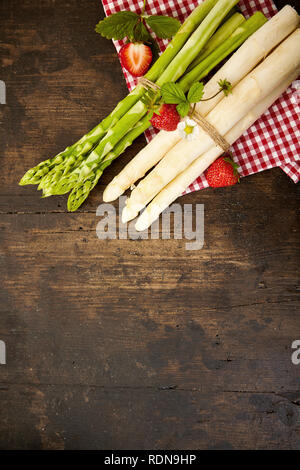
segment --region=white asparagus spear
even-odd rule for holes
[[[263,59],[269,54],[269,52],[288,36],[298,27],[300,18],[295,9],[288,5],[286,5],[274,16],[245,41],[235,54],[230,58],[208,82],[205,86],[203,99],[206,99],[216,94],[219,89],[218,81],[221,79],[226,79],[234,86],[243,78]],[[216,97],[208,101],[199,102],[196,107],[197,111],[205,117],[217,104],[222,98],[222,94],[218,94]]]
[[[109,202],[116,199],[134,183],[145,175],[147,171],[157,164],[166,153],[175,145],[180,141],[181,137],[180,133],[176,130],[174,131],[161,131],[137,154],[109,184],[105,189],[103,193],[103,198],[104,202]]]
[[[137,231],[142,231],[148,228],[170,204],[178,198],[189,186],[195,180],[196,176],[204,172],[224,151],[218,147],[213,147],[199,157],[185,170],[177,176],[161,190],[159,194],[154,198],[137,220],[135,227]],[[269,108],[286,89],[294,79],[298,76],[299,70],[298,70],[287,79],[269,95],[259,103],[240,121],[226,134],[226,140],[232,144]]]
[[[224,98],[207,116],[207,121],[216,128],[220,134],[224,135],[240,120],[261,100],[272,92],[285,79],[300,66],[300,29],[298,29],[283,42],[258,66],[234,88],[232,94]],[[124,223],[134,218],[143,207],[148,204],[165,185],[186,168],[201,154],[205,152],[211,147],[216,146],[211,137],[199,127],[199,136],[193,141],[182,140],[170,150],[167,154],[156,166],[138,185],[132,192],[122,213],[122,219]]]
[[[297,13],[291,6],[287,5],[250,37],[212,78],[206,85],[204,89],[204,98],[212,96],[219,90],[218,81],[226,78],[234,86],[245,76],[275,47],[287,36],[294,31],[299,23],[299,17]],[[139,179],[143,177],[147,171],[159,162],[169,150],[179,142],[180,138],[180,134],[177,130],[172,132],[161,131],[151,142],[138,153],[110,183],[103,192],[103,199],[106,203],[118,198],[127,189]],[[196,108],[203,116],[207,115],[224,96],[220,93],[217,97],[206,102],[199,103]]]

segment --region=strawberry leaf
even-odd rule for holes
[[[163,101],[168,104],[178,104],[187,100],[183,91],[179,85],[173,82],[168,82],[163,85],[161,89],[162,97],[163,97]]]
[[[202,98],[203,94],[203,90],[204,86],[202,82],[195,82],[191,87],[188,93],[188,101],[191,103],[195,103],[199,102]]]
[[[133,36],[133,40],[137,42],[151,42],[151,38],[152,39],[150,34],[146,27],[142,21],[138,21],[134,28]]]
[[[181,25],[181,23],[176,19],[171,17],[159,15],[154,15],[150,16],[145,16],[144,18],[147,23],[154,32],[157,37],[164,39],[171,39],[177,32]]]
[[[187,115],[189,111],[190,105],[188,101],[186,101],[179,103],[176,107],[176,109],[179,114],[182,118],[186,116]]]
[[[129,11],[122,11],[111,15],[99,22],[96,26],[95,31],[100,34],[104,37],[108,39],[112,39],[119,40],[125,37],[133,38],[134,29],[136,25],[140,18],[140,16],[133,12]]]

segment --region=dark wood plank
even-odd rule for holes
[[[31,386],[13,386],[0,387],[0,395],[2,406],[0,412],[1,422],[10,423],[0,434],[0,448],[51,449],[155,449],[258,449],[292,449],[299,448],[299,406],[295,405],[299,400],[299,395],[293,394],[286,395],[262,393],[209,393],[187,390],[159,390],[155,389],[109,388],[104,389],[86,386],[78,387]],[[23,417],[22,421],[16,419],[19,414]]]
[[[179,203],[203,203],[205,208],[205,244],[201,251],[185,251],[185,240],[98,240],[96,211],[103,189],[113,176],[144,144],[143,136],[104,173],[100,183],[77,213],[66,213],[66,197],[40,199],[34,187],[20,187],[16,184],[27,168],[63,149],[104,117],[127,92],[113,45],[93,32],[94,26],[103,14],[98,1],[71,0],[66,3],[59,1],[5,0],[0,3],[0,30],[4,39],[0,45],[1,77],[7,84],[7,105],[0,107],[1,116],[0,259],[0,338],[7,343],[7,365],[0,367],[0,448],[101,448],[105,449],[240,448],[299,448],[299,367],[291,363],[291,342],[299,337],[298,221],[296,216],[299,200],[298,188],[278,169],[251,176],[233,188],[201,191],[181,198]]]

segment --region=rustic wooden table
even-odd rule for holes
[[[7,85],[7,105],[1,105],[1,169],[0,206],[1,265],[0,338],[7,346],[7,364],[0,367],[0,449],[242,449],[294,449],[300,447],[300,366],[291,364],[292,342],[300,337],[300,324],[297,300],[298,283],[297,232],[297,186],[278,168],[243,179],[241,184],[228,189],[206,190],[183,197],[179,203],[203,203],[205,207],[205,245],[201,251],[185,251],[185,240],[99,240],[96,235],[96,211],[104,186],[144,144],[144,137],[139,138],[123,158],[109,168],[87,202],[75,214],[66,212],[66,197],[40,199],[34,187],[19,187],[17,182],[28,168],[63,149],[104,117],[125,94],[126,90],[117,56],[111,43],[94,33],[94,26],[103,15],[99,0],[21,0],[0,0],[1,78]]]

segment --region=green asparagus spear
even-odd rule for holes
[[[229,11],[238,3],[238,0],[219,0],[204,19],[198,28],[194,32],[176,56],[156,82],[160,86],[169,81],[171,76],[173,81],[177,81],[183,74],[187,68],[198,55],[215,31]]]
[[[218,0],[206,0],[195,8],[180,28],[164,52],[153,65],[146,75],[146,78],[152,81],[156,81],[162,73],[176,56],[185,44],[190,36],[197,28],[218,2]]]
[[[79,139],[76,143],[71,146],[67,147],[66,149],[55,156],[40,163],[36,166],[27,171],[18,184],[22,185],[35,184],[39,184],[42,178],[49,173],[52,169],[58,165],[64,165],[70,158],[74,157],[88,153],[91,149],[93,144],[99,141],[100,137],[98,126],[97,126],[84,136]]]
[[[53,168],[57,165],[61,164],[63,162],[64,158],[65,157],[60,154],[57,155],[57,156],[51,159],[49,159],[40,163],[36,166],[30,169],[26,172],[22,178],[19,183],[19,185],[36,184],[38,184],[45,175]]]
[[[125,151],[128,146],[132,144],[133,141],[148,128],[150,124],[149,120],[151,116],[146,115],[140,122],[121,139],[111,152],[109,152],[98,167],[92,172],[88,179],[83,182],[76,185],[70,194],[68,200],[68,211],[76,211],[88,196],[91,190],[95,187],[105,168],[112,163],[112,161]]]
[[[193,69],[200,63],[216,49],[236,30],[238,26],[242,24],[245,20],[244,16],[240,13],[235,13],[222,25],[221,25],[203,49],[201,53],[197,57],[190,65],[187,69],[187,73]]]
[[[201,80],[205,76],[222,60],[239,47],[243,42],[266,22],[267,18],[260,12],[255,12],[249,19],[244,21],[225,41],[206,58],[199,64],[182,78],[179,83],[183,90],[189,89],[192,84],[197,80]]]
[[[48,173],[44,175],[40,181],[37,189],[40,190],[48,187],[54,186],[61,178],[75,170],[88,156],[85,154],[81,154],[77,156],[72,155],[64,160],[59,164],[53,167]],[[49,192],[48,196],[52,195]]]

